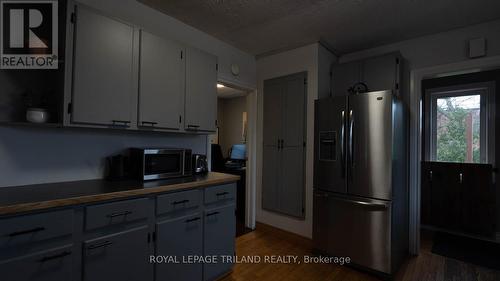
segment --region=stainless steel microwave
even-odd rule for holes
[[[192,175],[192,153],[190,149],[168,148],[130,148],[130,158],[132,171],[136,178],[143,180],[148,180],[163,179],[186,176]]]

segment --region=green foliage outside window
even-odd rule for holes
[[[436,161],[453,162],[471,162],[467,160],[467,141],[466,137],[467,125],[467,117],[472,113],[472,145],[472,162],[476,163],[480,163],[480,121],[478,108],[465,108],[455,101],[453,97],[438,99],[445,102],[437,105],[437,109],[436,156]]]

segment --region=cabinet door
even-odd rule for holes
[[[495,233],[495,198],[496,194],[492,180],[492,166],[489,164],[477,164],[465,163],[461,165],[463,170],[461,183],[462,197],[461,213],[462,217],[461,224],[461,229],[463,232],[488,236],[492,237]]]
[[[455,231],[460,229],[461,220],[460,216],[463,206],[461,202],[462,192],[462,187],[459,181],[459,173],[463,172],[462,169],[461,164],[457,163],[431,162],[431,169],[433,173],[431,183],[430,198],[431,196],[431,224],[437,227]]]
[[[214,255],[218,257],[218,263],[208,263],[204,265],[204,275],[203,280],[214,280],[218,277],[230,271],[233,264],[221,261],[221,256],[234,256],[235,252],[235,248],[234,244],[235,238],[235,209],[234,205],[229,205],[225,207],[212,209],[207,209],[204,214],[204,256],[209,256]]]
[[[301,74],[289,76],[283,83],[284,91],[281,103],[283,104],[282,129],[282,147],[296,147],[298,146],[303,147],[305,144],[305,123],[306,101],[306,73],[299,73]]]
[[[152,279],[152,265],[148,262],[150,253],[149,249],[148,232],[147,226],[141,227],[102,237],[84,242],[83,281],[100,281],[119,280],[140,281]]]
[[[74,53],[73,76],[72,110],[71,121],[75,123],[129,127],[132,121],[135,110],[137,91],[135,87],[138,75],[134,72],[134,58],[136,54],[134,31],[133,27],[113,19],[108,18],[82,6],[76,6],[76,21],[74,31]]]
[[[267,210],[274,211],[278,211],[279,209],[280,200],[281,170],[281,155],[280,151],[277,146],[264,146],[263,148],[262,191],[262,207]]]
[[[216,129],[217,107],[217,93],[216,89],[217,79],[217,69],[216,71],[217,57],[193,48],[187,48],[186,53],[186,82],[185,105],[185,129],[191,131],[209,131],[214,132]]]
[[[139,113],[138,126],[144,128],[155,128],[179,130],[182,118],[184,103],[184,86],[185,82],[184,63],[184,48],[181,44],[154,35],[141,30],[140,67]]]
[[[343,96],[348,94],[348,89],[360,81],[360,71],[361,71],[359,62],[350,62],[348,63],[334,65],[332,69],[332,96]]]
[[[273,79],[264,81],[264,97],[263,112],[264,116],[263,141],[265,146],[278,146],[278,142],[282,135],[282,121],[283,117],[282,110],[283,83],[276,79]]]
[[[202,279],[202,263],[183,263],[183,258],[190,256],[203,256],[203,227],[201,213],[196,214],[173,219],[157,223],[156,228],[157,235],[156,244],[156,255],[175,257],[180,263],[168,263],[156,264],[156,281],[171,280],[186,281]]]
[[[285,214],[296,217],[303,218],[304,216],[304,200],[305,182],[304,178],[305,174],[304,163],[305,158],[304,149],[302,146],[297,146],[293,147],[284,147],[281,151],[282,156],[281,166],[281,174],[283,175],[280,180],[281,182],[280,186],[281,188],[279,193],[280,197],[279,211]]]
[[[69,245],[60,248],[52,249],[13,259],[0,262],[0,279],[6,281],[66,281],[72,280],[72,259],[74,258],[71,250],[73,246]]]
[[[399,58],[396,53],[372,58],[363,61],[362,72],[362,80],[367,86],[370,91],[395,90],[398,77],[399,69]]]

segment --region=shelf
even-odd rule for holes
[[[60,123],[40,123],[20,122],[12,122],[0,121],[0,126],[19,126],[28,127],[47,128],[62,128],[64,124]]]

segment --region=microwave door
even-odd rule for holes
[[[346,180],[346,128],[345,126],[347,118],[346,113],[347,101],[347,97],[333,97],[335,98],[320,99],[315,102],[315,156],[314,179],[314,188],[321,190],[343,193],[347,193]]]
[[[183,151],[173,153],[173,152],[164,153],[160,152],[156,153],[145,153],[144,158],[144,180],[160,179],[178,176],[182,176],[184,164],[183,159]]]

